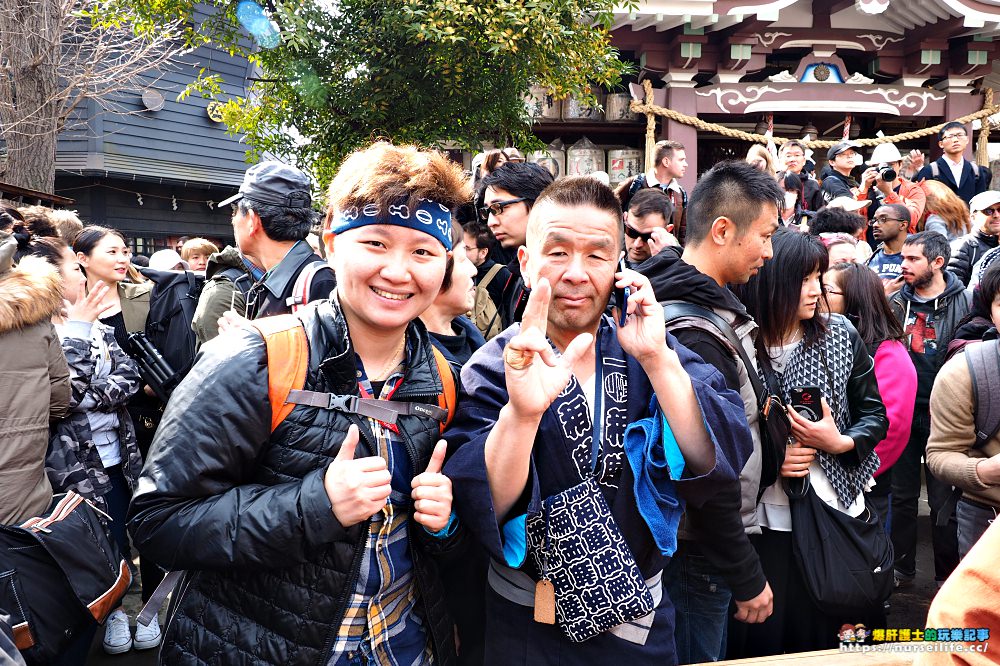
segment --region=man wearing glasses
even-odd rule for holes
[[[874,239],[880,243],[876,251],[866,264],[880,276],[888,294],[902,288],[902,250],[907,238],[907,229],[910,222],[910,211],[904,204],[886,204],[878,208],[872,221],[872,234]]]
[[[1000,236],[1000,191],[989,190],[976,195],[970,202],[970,210],[972,214],[973,230],[963,241],[949,263],[948,268],[965,286],[969,286],[970,279],[974,268],[987,252],[998,246],[998,236]]]
[[[685,240],[686,214],[688,203],[687,193],[679,183],[679,179],[684,177],[687,167],[685,148],[680,142],[664,140],[655,144],[654,168],[624,181],[616,187],[615,193],[622,205],[623,210],[628,210],[635,195],[644,189],[656,189],[665,193],[670,199],[673,211],[672,220],[677,237],[682,244]]]
[[[910,152],[913,167],[919,169],[914,180],[917,182],[928,179],[937,180],[943,182],[968,204],[974,196],[983,192],[989,188],[992,176],[990,170],[968,161],[962,156],[969,143],[968,133],[965,126],[957,122],[949,122],[939,132],[939,146],[944,154],[930,165],[924,166],[924,155],[916,150]]]
[[[632,269],[657,254],[665,247],[680,245],[671,232],[674,224],[668,222],[671,218],[673,209],[670,199],[662,192],[656,189],[646,189],[637,193],[632,199],[628,210],[625,215],[624,229],[626,254],[626,264]]]
[[[481,186],[485,188],[483,203],[478,212],[481,219],[486,222],[501,247],[511,260],[507,267],[512,277],[505,286],[499,308],[503,329],[520,320],[527,302],[528,291],[521,277],[520,265],[516,255],[518,248],[525,244],[528,215],[535,201],[541,193],[553,180],[551,173],[539,164],[507,162],[483,178]]]

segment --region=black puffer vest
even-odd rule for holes
[[[367,422],[355,415],[299,405],[273,433],[249,433],[264,442],[240,486],[198,501],[197,510],[188,511],[190,499],[170,497],[171,472],[191,479],[190,467],[217,453],[200,445],[196,455],[182,456],[183,445],[154,445],[153,459],[144,471],[143,482],[157,484],[157,491],[141,487],[131,510],[133,531],[166,567],[189,567],[171,615],[159,657],[162,664],[225,664],[326,665],[349,595],[357,580],[368,529],[367,522],[344,529],[338,525],[333,541],[311,550],[255,531],[256,524],[268,522],[253,514],[272,510],[266,501],[248,505],[247,497],[233,497],[234,493],[254,494],[284,484],[305,496],[309,490],[315,499],[318,475],[333,460],[351,422],[359,426],[362,436],[356,456],[376,455],[374,441]],[[239,356],[221,364],[202,357],[175,393],[163,422],[170,424],[170,406],[185,405],[186,417],[211,429],[212,415],[247,408],[246,404],[227,405],[218,384],[227,385],[227,368],[242,365],[228,380],[246,382],[248,355],[259,360],[252,392],[267,396],[267,361],[260,335],[248,331],[242,339],[248,348],[233,352],[233,337],[204,346],[203,355]],[[341,311],[335,302],[325,301],[299,312],[309,340],[310,358],[306,390],[358,395],[355,356]],[[430,634],[438,663],[451,663],[454,655],[452,624],[447,612],[435,562],[427,555],[453,549],[461,537],[437,541],[411,520],[410,535],[419,600],[418,609]],[[405,377],[393,399],[435,403],[442,388],[426,330],[418,321],[409,326]],[[237,562],[262,561],[270,566],[224,566],[216,568],[218,555],[210,557],[203,568],[196,567],[199,546],[187,531],[185,521],[205,520],[206,503],[213,503],[207,514],[225,528],[235,523],[241,538]],[[439,423],[426,418],[402,415],[397,422],[415,471],[423,471],[439,436]],[[285,547],[288,553],[289,566],[271,566]],[[314,507],[301,500],[300,513],[307,519]],[[171,537],[180,544],[167,555]],[[260,549],[260,558],[244,549]]]

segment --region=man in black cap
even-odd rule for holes
[[[829,149],[827,155],[828,163],[820,175],[822,196],[825,204],[840,196],[847,196],[854,199],[859,185],[857,181],[851,176],[852,170],[862,162],[862,155],[856,150],[860,145],[851,141],[842,141]]]
[[[253,256],[265,271],[264,276],[252,286],[247,294],[245,311],[227,314],[220,324],[222,328],[240,317],[252,319],[291,312],[308,301],[328,298],[336,285],[335,277],[324,260],[315,253],[305,239],[314,223],[315,214],[311,207],[311,183],[307,175],[294,167],[275,161],[266,161],[253,166],[247,171],[239,193],[221,202],[220,206],[236,203],[232,219],[236,242],[243,256]]]

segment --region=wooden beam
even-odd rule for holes
[[[663,18],[665,19],[657,23],[656,28],[656,32],[662,32],[674,29],[680,27],[684,24],[684,17],[682,16],[673,15]]]

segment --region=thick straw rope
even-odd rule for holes
[[[655,141],[655,116],[661,116],[677,122],[693,126],[702,131],[717,133],[727,137],[765,144],[769,141],[782,144],[792,139],[781,137],[770,137],[760,134],[741,131],[718,124],[709,122],[656,105],[651,102],[653,91],[651,82],[647,79],[643,84],[645,91],[645,99],[651,101],[646,103],[633,100],[630,105],[630,110],[635,113],[641,113],[647,116],[646,146],[647,164],[651,163]],[[890,136],[856,140],[860,146],[869,146],[906,141],[936,134],[948,122],[921,129]],[[987,88],[983,108],[979,111],[958,118],[953,121],[965,124],[977,119],[985,118],[1000,111],[1000,106],[993,106],[993,92]],[[985,163],[986,145],[982,137],[989,135],[989,123],[984,123],[977,149],[977,161]],[[811,140],[799,141],[809,148],[830,148],[842,140]]]

